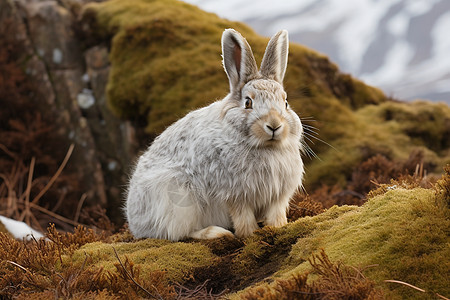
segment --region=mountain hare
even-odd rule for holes
[[[226,29],[222,37],[223,65],[229,80],[230,92],[225,98],[208,106],[191,112],[173,124],[157,137],[147,151],[140,157],[130,180],[125,210],[130,229],[136,238],[146,237],[168,239],[176,241],[187,237],[207,239],[234,234],[230,231],[234,227],[235,236],[246,237],[259,228],[258,222],[262,220],[265,226],[284,226],[287,222],[286,214],[291,196],[302,183],[303,165],[300,155],[303,128],[299,118],[289,106],[282,84],[287,64],[288,50],[288,33],[284,30],[274,35],[268,43],[259,72],[251,49],[246,40],[234,29]]]

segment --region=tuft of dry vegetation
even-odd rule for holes
[[[277,279],[274,284],[249,289],[240,295],[241,299],[251,300],[262,299],[268,300],[313,299],[333,300],[354,299],[384,299],[382,291],[376,288],[375,282],[365,277],[362,270],[355,267],[344,265],[340,263],[332,263],[323,249],[318,254],[314,254],[308,261],[312,268],[311,272],[291,274],[287,279]],[[311,281],[307,281],[311,274],[315,279]]]
[[[173,286],[169,284],[165,271],[154,271],[143,278],[140,273],[140,267],[136,266],[127,256],[120,258],[117,254],[117,261],[114,265],[115,270],[107,271],[100,267],[91,266],[92,258],[86,255],[81,265],[74,264],[70,258],[76,250],[85,244],[100,241],[107,242],[109,237],[106,233],[97,234],[92,230],[80,226],[76,228],[74,233],[60,233],[56,231],[55,226],[50,226],[46,235],[46,239],[35,240],[28,242],[15,240],[6,234],[0,233],[0,297],[10,298],[15,297],[21,298],[30,297],[34,299],[46,298],[83,299],[135,299],[140,297],[145,298],[174,299],[176,294]]]
[[[293,196],[291,200],[289,209],[288,214],[288,221],[294,221],[299,218],[309,216],[313,216],[317,215],[321,213],[325,210],[322,203],[314,200],[308,195],[301,192],[302,191],[297,191]]]
[[[444,167],[444,169],[445,173],[440,180],[438,180],[434,186],[433,186],[437,195],[437,197],[438,205],[442,205],[447,208],[450,208],[450,164],[449,164]]]

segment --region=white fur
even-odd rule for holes
[[[214,238],[232,233],[228,229],[234,228],[236,236],[245,237],[258,228],[257,221],[263,221],[265,225],[280,226],[286,224],[286,214],[291,196],[302,183],[303,169],[300,152],[303,129],[299,118],[290,108],[286,109],[285,99],[286,95],[281,84],[277,79],[283,78],[286,67],[277,65],[287,61],[287,53],[280,54],[281,49],[288,49],[282,43],[287,43],[287,32],[275,35],[269,43],[261,72],[257,71],[252,52],[246,41],[235,30],[226,30],[222,39],[224,65],[230,80],[230,95],[208,106],[189,113],[166,129],[140,158],[130,180],[125,211],[131,232],[137,237],[148,237],[178,240],[186,237],[203,238]],[[244,109],[247,96],[253,99],[253,109]],[[240,51],[243,60],[237,61],[230,51]],[[264,126],[280,124],[279,129],[273,133]],[[274,57],[274,65],[270,65],[270,57]],[[278,73],[271,76],[270,69]]]

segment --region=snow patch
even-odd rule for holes
[[[405,36],[409,27],[409,17],[407,14],[403,13],[399,13],[394,17],[390,20],[389,20],[387,24],[387,28],[390,33],[395,36]]]
[[[361,78],[376,85],[391,85],[399,77],[406,72],[406,67],[413,56],[414,52],[407,42],[403,40],[398,40],[392,47],[389,51],[385,58],[383,65],[375,72],[370,74],[363,74]]]
[[[436,82],[434,85],[435,90],[438,92],[442,93],[446,93],[450,92],[450,79],[444,79],[446,80],[441,80]]]
[[[449,36],[450,24],[450,12],[447,12],[440,17],[436,22],[431,32],[431,36],[433,40],[433,51],[432,49],[434,55],[443,59],[446,61],[449,61],[450,49],[450,39],[448,38],[446,39],[441,37]]]
[[[31,240],[32,236],[37,239],[43,238],[44,236],[43,234],[33,229],[23,222],[18,221],[2,216],[0,216],[0,221],[5,227],[10,234],[16,239],[22,239]]]
[[[422,15],[430,11],[432,8],[439,0],[408,0],[407,2],[406,9],[409,13],[411,16],[415,16]]]

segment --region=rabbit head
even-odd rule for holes
[[[265,51],[262,61],[260,70],[258,70],[251,48],[245,39],[236,31],[228,28],[222,35],[223,66],[230,82],[230,93],[225,100],[226,104],[223,109],[222,115],[229,125],[234,127],[247,137],[246,140],[254,147],[281,147],[294,143],[299,144],[302,136],[302,128],[300,120],[296,113],[291,110],[287,101],[287,95],[282,86],[287,64],[288,52],[288,34],[286,30],[280,31],[271,38]]]

